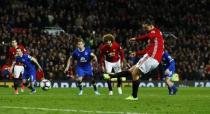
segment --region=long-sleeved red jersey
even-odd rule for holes
[[[100,47],[100,56],[99,61],[100,59],[100,63],[101,65],[104,61],[105,60],[109,62],[117,62],[120,58],[121,62],[124,60],[124,51],[120,46],[118,43],[114,42],[113,41],[111,48],[109,45],[105,44],[101,46]]]
[[[155,59],[159,62],[161,61],[164,49],[164,42],[163,38],[162,33],[159,29],[155,28],[153,28],[149,33],[144,35],[140,35],[136,37],[136,41],[141,40],[143,40],[148,39],[148,43],[145,49],[140,51],[137,51],[136,54],[137,56],[140,55],[147,53],[149,56]]]
[[[10,47],[9,49],[8,58],[10,62],[14,61],[15,60],[16,52],[16,48],[14,47]],[[21,45],[19,45],[16,47],[21,49],[23,53],[28,53],[28,52],[24,46],[20,44]]]

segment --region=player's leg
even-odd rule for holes
[[[18,78],[13,78],[14,86],[15,92],[13,93],[18,94],[19,94],[18,87]]]
[[[83,89],[82,82],[83,76],[78,76],[76,80],[77,80],[77,85],[79,89],[79,94],[77,95],[82,95],[83,93]]]
[[[111,73],[109,74],[110,78],[113,78],[122,77],[120,78],[124,77],[128,78],[132,77],[131,72],[134,70],[135,66],[136,65],[133,66],[128,70],[121,71],[116,73]]]
[[[138,67],[134,67],[132,70],[131,74],[132,76],[132,95],[126,98],[128,100],[138,100],[138,95],[137,97],[139,85],[140,81],[139,80],[140,75],[140,71]]]
[[[13,82],[14,80],[14,84],[15,94],[19,94],[18,90],[19,80],[20,74],[24,71],[24,67],[23,66],[15,65],[14,68],[14,72],[13,73],[14,77]]]
[[[92,76],[91,83],[93,86],[94,91],[95,95],[100,95],[100,93],[99,93],[97,88],[96,83],[94,76]]]
[[[29,87],[30,85],[29,81],[27,81],[28,76],[28,72],[26,71],[25,70],[22,76],[22,83],[25,87]]]
[[[77,78],[76,78],[78,89],[79,87],[79,94],[77,95],[82,95],[83,93],[83,88],[82,83],[83,77],[85,74],[84,68],[83,70],[81,67],[77,67],[76,70],[76,74]]]
[[[122,93],[122,78],[121,77],[117,77],[117,82],[118,94],[121,95]],[[121,72],[121,68],[120,59],[116,64],[114,68],[114,72],[117,73],[117,72]]]
[[[32,95],[34,93],[36,93],[35,85],[36,79],[36,70],[34,70],[36,69],[32,70],[28,73],[30,78],[30,86],[28,87],[31,91]]]
[[[113,66],[113,64],[107,61],[105,61],[105,72],[109,74],[111,73]],[[112,87],[111,78],[108,78],[104,77],[107,81],[108,88],[109,92],[109,95],[113,95],[113,91]],[[106,75],[105,73],[104,76]]]
[[[141,77],[141,73],[144,73],[145,74],[151,71],[156,68],[159,64],[159,62],[153,58],[147,56],[147,54],[145,54],[138,62],[134,67],[132,67],[133,69],[131,75],[132,73],[132,96],[125,99],[130,100],[138,100],[137,93],[138,95],[139,82],[140,84],[139,80],[139,77]]]
[[[98,90],[96,86],[95,75],[94,77],[92,66],[90,66],[86,68],[85,71],[85,75],[90,77],[91,79],[91,83],[93,87],[95,95],[100,95],[100,92],[99,94]]]
[[[168,66],[170,67],[166,69],[164,75],[166,78],[166,82],[168,86],[169,91],[169,95],[171,95],[176,94],[177,90],[176,86],[175,85],[171,80],[172,77],[175,69],[174,68],[173,66]]]

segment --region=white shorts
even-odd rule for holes
[[[141,72],[145,74],[149,72],[158,67],[159,63],[156,59],[153,58],[148,56],[148,54],[145,54],[138,62],[136,65],[136,67],[138,67],[141,71]]]
[[[19,65],[15,65],[14,68],[14,78],[19,78],[20,74],[23,74],[24,72],[24,67]]]
[[[111,73],[112,71],[112,69],[114,69],[114,73],[122,72],[121,71],[121,66],[120,59],[116,62],[111,63],[113,62],[109,62],[105,60],[105,67],[106,73]]]

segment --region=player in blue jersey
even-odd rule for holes
[[[172,81],[172,79],[171,81],[173,75],[175,71],[175,62],[173,58],[169,55],[168,51],[164,51],[162,61],[163,61],[164,73],[164,77],[168,87],[169,93],[169,95],[175,95],[177,91],[177,89],[175,85]]]
[[[93,86],[95,94],[98,95],[99,95],[99,92],[97,90],[96,84],[93,74],[93,69],[91,63],[92,59],[91,61],[92,57],[94,61],[97,62],[97,57],[92,53],[90,48],[86,47],[85,46],[84,40],[80,38],[78,38],[76,43],[77,47],[73,52],[72,54],[69,58],[67,62],[67,65],[64,71],[65,72],[67,72],[70,67],[75,59],[77,63],[76,66],[76,79],[79,89],[80,90],[79,95],[81,95],[83,94],[82,81],[85,76],[91,77],[91,82]]]
[[[36,79],[36,69],[34,64],[32,63],[34,63],[38,66],[39,70],[43,70],[42,69],[37,60],[33,57],[27,54],[23,54],[22,50],[19,48],[17,48],[16,51],[17,57],[16,55],[16,60],[17,61],[13,62],[12,69],[13,69],[15,63],[18,62],[22,63],[24,66],[24,72],[22,76],[22,81],[24,85],[29,87],[30,90],[31,88],[31,93],[35,93],[36,91],[34,86]],[[27,80],[28,79],[30,79],[30,83],[28,85]]]

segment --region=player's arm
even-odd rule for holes
[[[13,61],[11,66],[9,70],[10,73],[11,71],[11,74],[16,63],[16,61]]]
[[[100,52],[99,61],[100,67],[103,73],[105,71],[104,64],[104,53],[103,48],[100,48]]]
[[[124,56],[124,51],[121,47],[120,45],[120,54],[121,64],[121,68],[123,68],[123,64],[125,55]]]
[[[146,52],[146,49],[142,50],[140,50],[135,52],[135,56],[140,56],[146,54],[147,50]]]
[[[148,34],[140,35],[139,35],[135,37],[130,39],[130,41],[142,41],[146,39],[150,39],[155,38],[161,34],[162,33],[158,33],[154,30],[150,31]]]
[[[97,62],[97,58],[95,54],[93,53],[90,54],[93,59],[92,60],[96,62]]]
[[[22,45],[20,43],[19,48],[21,48],[21,49],[24,54],[28,54],[28,52],[26,48]]]
[[[65,67],[64,73],[66,73],[68,71],[71,64],[72,58],[72,57],[71,55],[68,59],[66,69]]]
[[[140,41],[144,40],[148,38],[148,35],[146,34],[144,35],[138,35],[135,37],[129,39],[129,41]]]
[[[36,58],[32,57],[31,56],[31,61],[32,61],[37,65],[40,70],[42,70],[42,68],[38,62]]]

